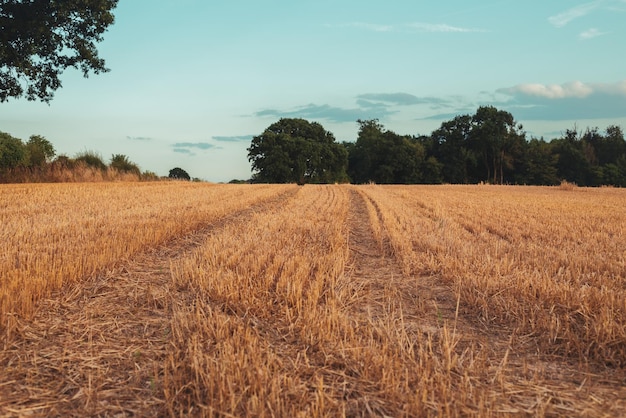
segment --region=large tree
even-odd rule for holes
[[[511,113],[496,108],[492,106],[480,106],[472,119],[472,127],[470,135],[470,141],[485,169],[483,174],[486,181],[502,185],[505,181],[505,172],[514,170],[515,159],[521,152],[522,143],[525,142],[525,134],[522,130],[522,125],[518,125]]]
[[[294,182],[299,184],[340,182],[346,180],[347,152],[343,146],[335,142],[335,138],[331,132],[325,130],[321,124],[297,118],[283,118],[270,126],[260,135],[254,137],[248,150],[248,159],[252,163],[253,181],[265,183],[287,183]]]
[[[102,40],[102,35],[114,21],[112,11],[119,0],[1,0],[0,8],[0,102],[24,96],[29,100],[41,100],[48,103],[53,97],[54,93],[61,85],[60,74],[69,67],[79,69],[86,78],[91,71],[96,74],[108,71],[103,60],[98,55],[96,44]]]

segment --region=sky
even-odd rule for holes
[[[600,128],[616,124],[626,130],[626,57],[623,50],[626,37],[626,0],[516,0],[358,0],[120,0],[114,12],[116,19],[97,48],[111,71],[84,79],[79,71],[67,70],[62,77],[63,86],[49,104],[16,99],[0,104],[0,130],[24,140],[35,134],[44,136],[55,146],[57,153],[72,156],[85,151],[98,152],[107,163],[113,154],[125,154],[143,170],[166,176],[172,168],[181,167],[193,177],[214,182],[251,178],[251,170],[246,154],[252,138],[283,117],[299,117],[320,123],[340,141],[356,141],[359,119],[377,119],[388,129],[403,135],[428,135],[453,116],[474,113],[479,106],[491,105],[511,113],[530,137],[558,138],[568,129]]]

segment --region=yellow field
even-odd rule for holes
[[[624,416],[626,409],[626,191],[619,189],[556,188],[488,186],[373,186],[211,185],[178,183],[101,184],[0,186],[0,275],[2,350],[0,360],[0,416],[44,415],[233,416],[504,416],[509,415]]]
[[[201,227],[235,211],[285,190],[277,186],[256,186],[245,189],[217,185],[213,186],[165,182],[161,183],[104,183],[5,185],[0,186],[0,276],[0,329],[7,324],[6,313],[30,314],[33,303],[65,283],[77,280],[119,261],[127,259],[140,250]]]

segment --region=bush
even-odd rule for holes
[[[76,154],[75,161],[79,162],[83,162],[87,167],[94,168],[100,170],[105,171],[107,167],[102,158],[100,154],[93,151],[86,151]]]
[[[130,161],[126,155],[120,154],[114,154],[111,159],[110,167],[117,170],[121,173],[129,173],[134,174],[138,176],[140,175],[140,170],[138,166]]]

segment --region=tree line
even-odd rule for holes
[[[549,141],[533,137],[528,139],[522,125],[517,122],[511,113],[489,106],[480,106],[473,115],[460,115],[444,123],[429,135],[401,135],[385,128],[377,119],[358,120],[359,130],[356,142],[339,142],[317,122],[309,122],[303,119],[282,119],[269,127],[260,135],[253,137],[248,153],[253,172],[252,181],[277,183],[296,182],[300,184],[339,182],[394,184],[466,184],[482,182],[496,184],[554,185],[566,181],[582,186],[595,186],[608,185],[626,187],[626,143],[621,127],[612,125],[602,133],[596,128],[579,131],[575,128],[566,130],[561,137]]]
[[[121,180],[157,180],[161,178],[153,172],[140,170],[139,166],[123,154],[113,154],[107,164],[98,153],[91,151],[82,151],[72,158],[65,155],[56,155],[56,151],[52,143],[41,135],[33,135],[25,142],[4,132],[0,132],[0,183],[17,182],[53,182],[76,181]],[[175,180],[200,181],[196,178],[191,178],[187,171],[179,167],[170,170],[167,178]]]

